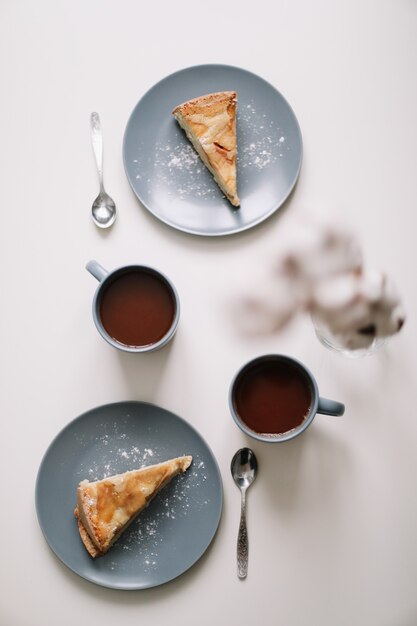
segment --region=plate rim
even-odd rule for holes
[[[141,591],[154,588],[169,583],[184,574],[194,566],[204,555],[212,543],[218,531],[222,515],[224,503],[224,490],[222,477],[219,465],[211,447],[195,427],[186,420],[177,414],[154,403],[140,400],[127,400],[102,404],[87,410],[65,424],[52,439],[43,454],[38,468],[35,485],[35,506],[38,523],[45,541],[51,551],[60,562],[76,575],[92,584],[105,588],[123,591]],[[39,498],[41,473],[48,455],[53,448],[56,442],[63,434],[67,430],[76,423],[83,420],[90,414],[98,410],[121,405],[134,405],[149,406],[170,414],[190,428],[193,432],[206,446],[210,454],[217,473],[219,485],[219,500],[220,504],[213,533],[210,538],[206,546],[198,557],[184,569],[174,576],[166,580],[154,584],[137,586],[133,585],[128,586],[124,585],[112,584],[99,581],[79,572],[64,559],[52,546],[49,541],[41,522],[41,518]]]
[[[301,128],[294,110],[283,94],[270,82],[258,74],[247,69],[229,64],[213,63],[205,63],[190,66],[177,70],[168,74],[156,82],[144,92],[132,109],[126,124],[123,136],[122,148],[123,164],[126,176],[130,187],[137,199],[146,210],[157,219],[171,228],[189,234],[202,237],[225,237],[234,235],[254,228],[268,219],[282,207],[288,199],[294,190],[299,178],[303,161],[303,141]],[[148,94],[166,80],[173,78],[178,75],[193,70],[203,69],[201,68],[219,68],[233,70],[250,76],[260,80],[281,97],[292,113],[298,133],[300,145],[300,154],[298,166],[295,176],[287,193],[276,207],[272,209],[248,225],[218,233],[214,232],[204,232],[194,229],[180,226],[159,215],[144,201],[135,188],[127,166],[126,152],[127,132],[133,117],[137,109]]]

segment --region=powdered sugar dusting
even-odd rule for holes
[[[78,466],[77,475],[79,481],[86,479],[92,481],[102,479],[112,475],[165,461],[174,456],[192,454],[193,462],[189,469],[183,474],[176,476],[155,498],[112,547],[108,554],[100,559],[101,566],[113,570],[122,570],[126,565],[126,560],[117,556],[129,554],[129,561],[133,559],[137,561],[141,571],[156,571],[159,566],[160,548],[176,524],[181,524],[190,512],[203,509],[211,503],[202,487],[208,478],[204,459],[191,450],[182,450],[172,454],[167,448],[167,440],[163,437],[155,437],[158,428],[152,428],[152,435],[146,442],[143,436],[140,441],[137,434],[126,426],[128,419],[97,425],[97,434],[93,441],[89,440],[83,435],[74,434],[77,444],[86,449],[85,460]],[[154,441],[160,438],[162,443],[156,445]]]
[[[286,142],[286,138],[282,133],[280,127],[275,123],[274,119],[269,119],[266,113],[259,111],[252,101],[243,107],[238,114],[238,121],[241,138],[237,157],[238,161],[238,169],[254,168],[259,171],[269,167],[285,156],[287,149]]]
[[[150,185],[156,182],[164,187],[169,197],[185,200],[195,197],[209,202],[217,199],[221,193],[209,172],[177,123],[172,119],[175,131],[173,137],[166,142],[156,142],[153,157],[153,170],[152,179],[148,178],[143,181]],[[237,159],[237,169],[238,187],[242,192],[242,187],[250,181],[251,182],[286,156],[290,148],[288,140],[277,122],[252,101],[239,103],[237,113],[237,132],[238,136]],[[136,180],[142,180],[141,158],[134,158],[133,163]]]
[[[197,507],[201,509],[210,503],[207,499],[195,500],[195,492],[207,478],[203,462],[195,459],[191,468],[183,475],[176,477],[157,497],[153,503],[140,515],[138,519],[126,532],[124,537],[112,547],[115,557],[118,552],[131,553],[132,557],[138,556],[141,560],[144,570],[158,569],[159,549],[165,540],[165,531],[171,525],[181,523],[181,519],[186,517],[191,507]],[[190,492],[194,492],[191,499]]]
[[[204,199],[212,198],[218,195],[219,191],[213,182],[211,177],[194,148],[188,143],[184,143],[185,140],[180,134],[179,139],[181,142],[174,145],[167,143],[167,145],[156,143],[155,154],[154,168],[156,180],[168,188],[169,194],[173,194],[181,199],[191,196],[197,196]]]

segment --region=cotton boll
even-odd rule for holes
[[[239,301],[235,318],[242,329],[252,333],[271,333],[281,330],[298,311],[310,311],[315,321],[337,339],[337,343],[350,350],[368,348],[376,339],[394,334],[400,330],[405,318],[395,286],[382,272],[364,271],[362,254],[356,239],[349,230],[339,224],[325,222],[305,217],[287,221],[271,273],[265,280],[257,283],[255,278],[250,293]]]
[[[373,316],[377,331],[376,330],[378,336],[385,337],[390,336],[398,332],[403,326],[405,319],[405,314],[401,305],[398,305],[393,308],[385,305],[382,301],[375,309],[373,312]]]
[[[355,274],[350,273],[336,276],[318,282],[314,291],[311,305],[314,316],[320,318],[333,334],[348,334],[357,332],[357,329],[369,323],[369,318],[370,314],[369,303],[361,292],[361,278]]]
[[[359,278],[355,275],[351,273],[339,275],[318,281],[312,291],[311,300],[312,308],[316,311],[322,311],[328,317],[334,315],[339,315],[341,310],[350,305],[359,294]]]
[[[326,342],[337,348],[351,350],[363,349],[371,346],[375,338],[373,334],[359,334],[356,325],[352,321],[355,316],[357,321],[363,321],[364,308],[360,309],[356,309],[353,313],[350,309],[347,315],[345,311],[343,318],[337,318],[337,324],[335,321],[336,318],[332,318],[328,321],[324,318],[317,315],[313,317],[316,329],[321,337],[326,339]]]
[[[345,332],[338,336],[340,343],[340,345],[350,350],[361,350],[369,348],[373,343],[375,338],[372,336],[362,335],[358,333],[354,330],[350,330]]]
[[[344,334],[354,332],[358,332],[358,329],[368,326],[371,322],[369,304],[361,298],[356,297],[345,305],[338,308],[330,308],[332,309],[321,308],[315,309],[315,315],[322,320],[333,334]]]
[[[377,308],[373,313],[373,323],[375,326],[377,336],[385,337],[390,336],[394,334],[398,331],[398,324],[396,320],[395,316],[392,311],[388,311],[380,308]]]
[[[363,276],[362,285],[362,295],[369,302],[370,312],[370,323],[375,326],[375,335],[386,337],[394,334],[400,330],[405,320],[405,315],[395,286],[392,280],[384,274],[380,272],[368,272]]]
[[[349,349],[356,349],[368,347],[377,338],[390,336],[399,331],[404,322],[404,314],[393,286],[382,273],[372,271],[360,276],[345,275],[323,281],[318,285],[314,293],[313,310],[316,318],[321,320],[322,325],[325,325],[330,333],[337,337],[340,344]]]
[[[371,303],[376,303],[380,301],[383,296],[384,286],[386,279],[385,275],[381,272],[372,270],[363,274],[361,278],[361,293],[366,300]]]
[[[396,286],[394,282],[391,278],[384,274],[382,274],[383,280],[382,298],[385,303],[393,308],[399,305],[401,300]]]

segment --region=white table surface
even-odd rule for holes
[[[0,241],[2,298],[1,315],[1,463],[3,486],[0,526],[2,536],[0,626],[147,624],[159,625],[251,623],[296,626],[414,626],[417,622],[417,502],[416,288],[417,4],[409,0],[283,1],[232,2],[186,3],[80,0],[3,1],[0,6],[1,85],[0,122],[2,197]],[[35,478],[43,453],[56,433],[76,416],[97,405],[127,399],[149,400],[182,416],[200,431],[217,456],[224,483],[224,511],[217,536],[205,556],[188,573],[159,588],[138,592],[113,591],[93,585],[67,570],[49,549],[38,526],[34,502]],[[128,116],[138,99],[159,79],[180,68],[210,61],[248,68],[273,83],[293,105],[304,136],[304,160],[299,183],[285,211],[245,234],[219,239],[188,236],[163,225],[141,207],[131,191],[123,170],[121,144]],[[228,297],[237,291],[236,280],[253,266],[263,272],[265,249],[279,248],[282,215],[322,209],[347,220],[359,235],[369,264],[387,270],[397,281],[409,314],[403,332],[383,351],[365,360],[345,360],[319,345],[308,319],[301,318],[281,336],[248,340],[236,333],[228,314]],[[348,410],[342,419],[319,417],[304,436],[281,446],[264,445],[246,439],[232,422],[227,405],[228,384],[237,368],[252,356],[272,351],[288,353],[304,361],[313,370],[323,395],[344,401]],[[167,271],[180,292],[183,309],[179,332],[171,347],[143,358],[116,352],[97,335],[89,309],[96,284],[83,267],[93,257],[109,268],[141,261]],[[234,450],[250,443],[259,457],[260,478],[249,493],[250,571],[245,583],[236,578],[235,550],[240,498],[228,471]],[[89,113],[99,110],[105,134],[105,184],[119,207],[119,217],[111,232],[99,232],[90,221],[89,208],[98,188],[89,136]]]

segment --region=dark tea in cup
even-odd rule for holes
[[[279,435],[300,426],[309,413],[312,402],[312,392],[309,380],[302,370],[295,365],[276,360],[264,360],[244,370],[236,382],[234,394],[234,400],[236,412],[242,420],[249,428],[258,433],[268,435]]]
[[[176,305],[174,295],[165,281],[154,273],[141,269],[122,273],[114,278],[103,291],[100,303],[100,318],[106,332],[116,341],[122,344],[133,347],[149,346],[158,342],[167,334],[173,322],[175,315]]]
[[[312,375],[306,367],[295,359],[282,355],[266,355],[249,362],[237,373],[230,388],[229,403],[233,418],[243,432],[258,440],[270,442],[284,441],[295,437],[307,428],[317,413],[332,415],[343,415],[345,405],[319,396],[316,383]]]
[[[173,284],[160,272],[150,267],[139,265],[124,266],[110,273],[94,260],[87,264],[88,271],[100,281],[93,303],[93,317],[97,328],[105,340],[116,348],[131,352],[149,352],[165,346],[175,333],[179,318],[179,299]]]

